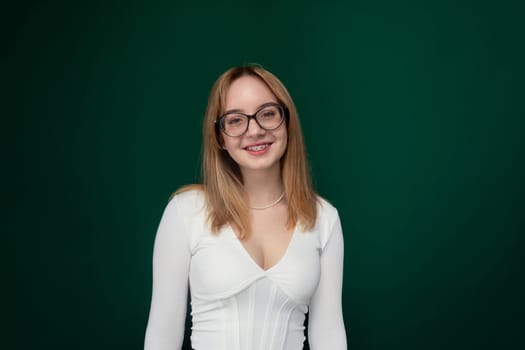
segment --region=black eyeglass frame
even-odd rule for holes
[[[260,107],[254,114],[248,114],[240,112],[229,112],[222,115],[218,117],[215,121],[216,126],[225,134],[231,137],[239,137],[245,134],[249,127],[250,120],[254,119],[258,126],[264,130],[270,131],[279,128],[282,124],[285,119],[287,120],[289,116],[289,109],[283,104],[270,102],[262,105]],[[224,118],[230,114],[237,114],[242,115],[248,118],[245,130],[241,134],[234,136],[228,134],[225,130],[224,122]],[[266,108],[271,106],[278,107],[281,112],[281,120],[278,125],[272,128],[266,128],[262,126],[259,122],[256,117],[257,114]]]

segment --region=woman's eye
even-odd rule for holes
[[[241,124],[243,120],[241,117],[231,117],[227,119],[227,124],[231,126],[233,126]]]
[[[265,110],[264,112],[263,110],[262,117],[265,118],[271,118],[275,117],[276,113],[276,111],[272,110]]]

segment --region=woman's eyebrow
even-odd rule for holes
[[[228,110],[223,113],[223,114],[234,113],[243,113],[243,110],[241,109],[230,109],[232,110]]]
[[[245,113],[244,110],[240,109],[232,109],[224,112],[223,114],[236,113]],[[274,104],[278,102],[273,101],[269,101],[261,104],[256,107],[256,111],[257,111],[263,107],[269,104]]]

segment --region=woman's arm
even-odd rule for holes
[[[166,350],[181,349],[183,341],[186,312],[189,268],[191,255],[186,231],[177,204],[176,197],[167,205],[158,228],[155,240],[153,258],[153,282],[151,306],[145,339],[144,350]]]
[[[342,312],[341,298],[342,294],[343,265],[344,245],[340,221],[337,215],[332,226],[329,238],[321,254],[321,274],[319,284],[310,304],[309,313],[308,330],[309,342],[311,350],[347,350],[346,335]]]

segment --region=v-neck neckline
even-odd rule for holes
[[[295,238],[297,232],[297,226],[294,227],[289,241],[285,250],[281,257],[271,266],[265,270],[261,265],[259,265],[256,261],[241,242],[231,226],[228,226],[228,230],[231,234],[239,247],[247,258],[251,263],[253,265],[260,271],[264,273],[267,273],[277,268],[281,265],[288,255]]]

